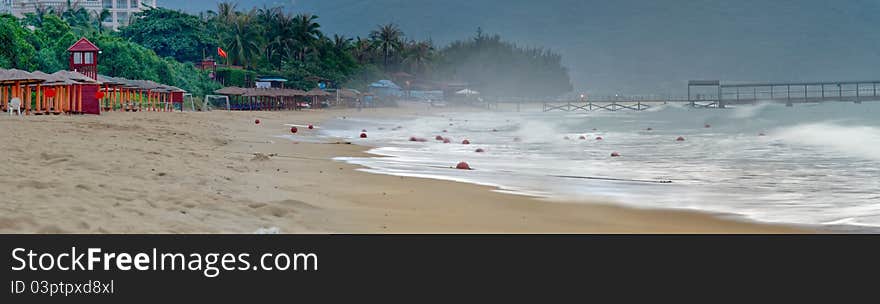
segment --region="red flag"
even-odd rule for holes
[[[217,49],[218,53],[218,55],[224,58],[227,58],[228,55],[227,54],[222,48],[218,47]]]

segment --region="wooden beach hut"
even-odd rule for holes
[[[312,101],[311,108],[319,108],[320,106],[320,100],[324,100],[328,96],[330,96],[330,94],[324,91],[317,88],[315,88],[305,93],[307,94],[305,95],[309,97],[313,100],[310,100]]]
[[[14,69],[5,70],[0,68],[0,103],[2,103],[2,109],[4,112],[8,110],[10,100],[18,97],[21,101],[21,107],[25,110],[21,113],[29,114],[33,100],[31,92],[31,85],[34,85],[38,96],[41,89],[41,84],[48,79],[25,71]]]
[[[284,104],[284,108],[287,109],[300,110],[301,108],[299,104],[299,98],[306,96],[306,92],[301,90],[293,89],[282,89],[282,103]]]
[[[248,98],[250,104],[254,106],[251,107],[252,110],[271,110],[275,109],[275,102],[278,96],[278,89],[263,89],[253,88],[247,90],[242,96]]]
[[[226,87],[214,91],[215,94],[223,95],[229,97],[229,110],[241,110],[241,105],[243,101],[242,95],[246,92],[246,89],[240,87],[234,86]]]
[[[33,113],[37,115],[50,114],[59,114],[67,112],[70,107],[64,108],[65,102],[69,102],[68,100],[63,98],[63,90],[66,86],[76,84],[73,80],[63,77],[57,75],[49,74],[39,71],[32,72],[32,74],[45,78],[46,80],[37,91],[40,92],[35,96],[36,100]]]
[[[80,114],[89,114],[100,115],[100,104],[98,99],[100,84],[97,80],[86,76],[78,72],[61,70],[51,74],[59,78],[68,80],[65,84],[64,91],[64,98],[69,101],[67,109],[69,113]]]
[[[103,98],[99,101],[102,105],[102,110],[105,111],[121,110],[123,108],[120,98],[120,88],[125,85],[124,79],[115,78],[103,75],[98,75],[98,81],[102,84]]]

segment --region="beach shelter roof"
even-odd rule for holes
[[[242,94],[242,96],[249,97],[273,97],[280,96],[277,94],[281,91],[280,90],[268,89],[246,89],[246,92]]]
[[[31,74],[41,77],[45,79],[44,85],[61,85],[76,84],[76,82],[61,76],[49,74],[45,73],[41,71],[36,71]]]
[[[83,52],[96,51],[100,51],[100,49],[94,44],[84,37],[83,37],[71,46],[67,51],[70,52]]]
[[[462,89],[464,90],[457,91],[454,93],[461,95],[476,95],[481,94],[477,91],[476,91],[469,89]]]
[[[98,75],[98,81],[102,83],[103,84],[112,86],[123,85],[126,83],[123,79],[108,76],[104,75]]]
[[[14,69],[4,70],[6,69],[0,69],[0,84],[13,84],[17,82],[21,84],[28,84],[41,83],[47,80],[45,77],[42,77],[22,70]]]
[[[137,83],[135,83],[135,81],[120,77],[115,77],[116,81],[119,82],[122,87],[122,88],[129,89],[138,89],[139,87]]]
[[[340,97],[347,98],[357,98],[362,93],[358,91],[353,89],[340,89],[339,92]]]
[[[164,85],[168,91],[173,92],[187,92],[187,91],[181,88],[175,86],[165,85]]]
[[[219,89],[214,91],[214,93],[224,95],[241,95],[245,93],[246,89],[239,87],[233,86],[229,86],[231,87],[227,87]]]
[[[307,96],[329,96],[330,94],[317,88],[315,88],[307,92],[306,93]]]
[[[301,90],[293,89],[282,89],[283,96],[291,97],[294,96],[305,96],[306,94],[306,92]]]
[[[73,81],[77,84],[84,83],[99,83],[89,77],[77,72],[70,71],[64,70],[60,70],[52,74],[53,75],[60,78],[65,78],[69,80]]]

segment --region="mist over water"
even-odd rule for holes
[[[790,107],[774,104],[764,104],[726,109],[698,109],[669,105],[642,112],[548,112],[439,113],[433,116],[404,120],[335,120],[324,126],[326,135],[347,138],[377,147],[370,151],[380,157],[340,159],[366,166],[370,172],[454,180],[498,186],[506,191],[569,200],[603,200],[638,207],[692,209],[738,215],[757,221],[815,225],[843,225],[851,227],[880,227],[880,115],[880,103],[867,102],[863,104],[841,103],[807,104]],[[475,171],[450,169],[459,161],[467,161]],[[363,141],[355,138],[364,127],[371,137]],[[433,139],[438,135],[450,138],[453,143],[445,144]],[[411,136],[427,138],[428,142],[409,142]],[[622,157],[610,157],[610,152],[619,152]],[[469,139],[470,145],[461,144],[462,139]],[[485,149],[485,153],[473,152],[478,148]],[[675,141],[680,135],[685,141]]]

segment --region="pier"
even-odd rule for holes
[[[625,96],[583,97],[577,100],[569,101],[543,102],[543,112],[564,111],[568,112],[579,111],[619,111],[623,110],[642,111],[661,104],[674,103],[684,103],[694,108],[724,108],[728,105],[755,104],[761,102],[782,103],[790,106],[801,103],[840,102],[861,103],[865,101],[880,101],[878,93],[878,87],[880,80],[870,81],[791,82],[745,83],[723,83],[717,80],[690,80],[687,87],[687,97]]]

